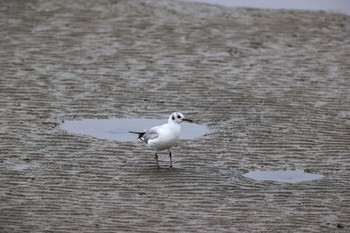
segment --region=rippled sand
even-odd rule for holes
[[[349,16],[318,12],[229,9],[201,4],[166,1],[5,1],[1,3],[0,58],[0,232],[170,232],[308,232],[345,232],[349,230],[350,206],[350,109],[350,78]],[[174,169],[157,170],[152,151],[146,150],[142,142],[121,142],[80,136],[60,130],[60,124],[67,119],[121,118],[132,117],[166,119],[172,111],[180,111],[198,122],[216,129],[211,134],[192,140],[182,140],[173,150]],[[293,184],[267,181],[254,181],[243,176],[247,171],[299,169],[324,175],[324,179]],[[168,166],[168,155],[162,154],[159,161],[162,167]]]

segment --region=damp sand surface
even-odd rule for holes
[[[0,232],[348,232],[350,215],[350,149],[349,16],[335,13],[284,10],[238,9],[195,3],[168,1],[91,1],[4,1],[0,8],[0,39],[1,43],[0,60]],[[173,169],[168,169],[169,158],[166,152],[160,154],[160,171],[156,166],[153,154],[142,142],[110,140],[76,134],[61,129],[62,122],[71,119],[120,119],[133,118],[166,119],[173,111],[180,111],[198,123],[215,130],[198,137],[180,140],[173,149]],[[242,176],[254,171],[274,171],[302,170],[309,174],[319,174],[324,178],[294,183],[256,180]]]

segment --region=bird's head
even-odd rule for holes
[[[178,124],[184,121],[190,122],[194,122],[192,120],[185,118],[185,117],[182,113],[178,112],[175,112],[171,114],[168,120],[169,123],[178,123]]]

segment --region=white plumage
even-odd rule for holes
[[[178,112],[173,112],[168,119],[168,123],[158,126],[153,127],[145,132],[137,132],[129,131],[130,133],[134,133],[138,134],[140,139],[146,143],[149,148],[155,150],[155,156],[158,168],[159,170],[158,153],[159,151],[168,150],[170,159],[170,167],[172,167],[172,159],[171,148],[177,141],[179,137],[181,132],[181,128],[180,123],[184,121],[193,122],[192,120],[186,119],[182,113]]]

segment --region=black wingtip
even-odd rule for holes
[[[129,131],[129,133],[138,134],[138,139],[141,139],[142,140],[143,135],[147,132],[139,132]]]

